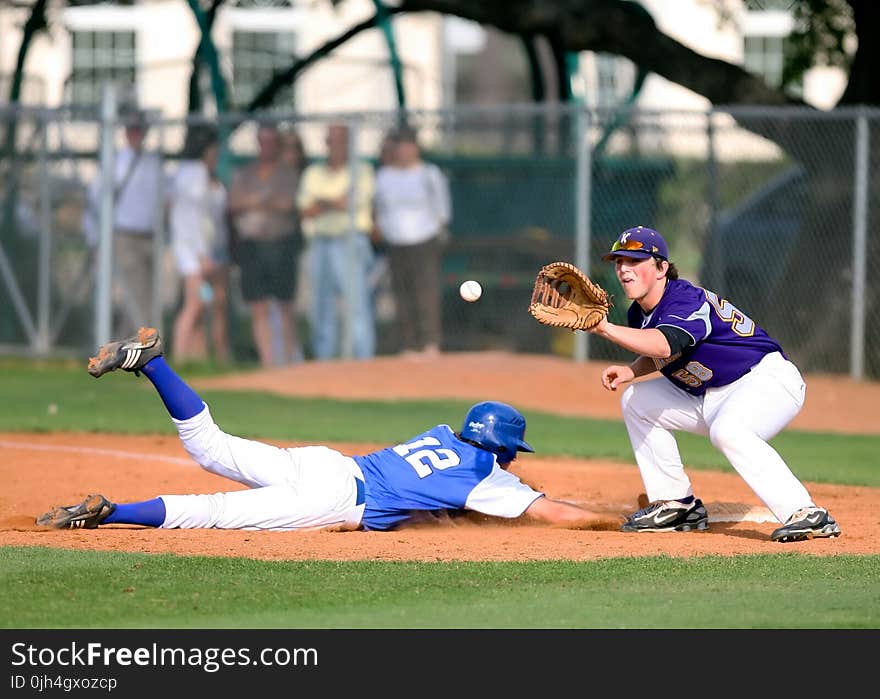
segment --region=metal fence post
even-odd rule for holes
[[[115,183],[115,136],[117,117],[117,98],[115,86],[111,83],[105,83],[102,92],[101,120],[100,169],[101,193],[99,224],[99,238],[97,250],[97,277],[95,291],[95,332],[94,345],[99,346],[110,339],[111,331],[112,303],[114,195]]]
[[[575,264],[581,269],[589,272],[591,241],[591,186],[592,152],[589,136],[590,112],[580,105],[575,113],[576,143],[576,163],[574,195],[575,199]],[[578,362],[582,362],[589,358],[589,332],[576,332],[574,340],[574,359]]]
[[[163,332],[165,276],[166,235],[164,206],[160,205],[154,213],[153,224],[153,265],[152,306],[153,316],[150,320],[151,325]],[[157,190],[159,194],[159,203],[166,201],[166,181],[164,168],[165,138],[165,125],[161,118],[157,118],[158,142],[158,156],[160,163],[158,174]]]
[[[709,109],[706,115],[707,161],[707,196],[709,208],[709,215],[708,228],[706,232],[706,237],[712,236],[717,227],[720,210],[720,201],[719,186],[720,182],[717,156],[716,133],[714,118],[716,113],[714,109]],[[715,285],[722,288],[726,286],[725,273],[725,255],[719,244],[714,249],[714,256],[712,260],[712,267],[715,271]]]
[[[364,262],[358,259],[357,238],[359,234],[358,227],[359,173],[361,165],[359,147],[359,122],[353,118],[348,123],[348,165],[350,176],[348,209],[349,219],[349,228],[346,239],[348,273],[345,288],[345,311],[342,318],[341,355],[343,359],[351,359],[354,355],[354,318],[356,303],[355,295],[359,292],[354,281],[360,277],[357,272],[358,266]]]
[[[868,175],[869,135],[867,117],[864,111],[860,110],[856,118],[855,159],[853,210],[853,246],[852,311],[850,349],[850,374],[853,379],[860,380],[864,378],[865,351],[866,282]]]
[[[40,211],[39,254],[36,349],[39,354],[44,355],[48,354],[50,347],[50,305],[52,268],[51,263],[52,231],[51,198],[51,189],[49,179],[48,156],[48,114],[42,113],[39,122],[41,130],[39,161],[40,191]]]

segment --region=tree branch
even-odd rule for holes
[[[433,11],[473,20],[515,34],[558,34],[565,50],[606,52],[627,58],[641,68],[655,73],[704,96],[714,104],[768,105],[805,104],[767,85],[764,81],[734,64],[701,55],[660,31],[649,13],[639,3],[616,0],[558,0],[552,3],[539,0],[486,0],[476,3],[466,0],[401,0],[399,9],[410,12]]]
[[[326,42],[304,58],[294,61],[289,67],[275,72],[270,80],[257,94],[246,107],[247,112],[256,111],[271,104],[280,90],[294,82],[298,74],[314,63],[327,56],[334,50],[348,41],[363,31],[376,27],[379,21],[378,14],[358,24],[353,26],[337,37]],[[405,11],[398,7],[387,7],[385,11],[390,16]]]

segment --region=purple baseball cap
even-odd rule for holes
[[[668,247],[662,236],[655,230],[642,226],[637,226],[626,230],[621,234],[612,246],[611,251],[601,258],[605,261],[610,261],[619,256],[638,259],[644,259],[650,257],[655,257],[668,261]]]

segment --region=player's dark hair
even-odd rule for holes
[[[397,142],[410,142],[419,145],[418,135],[416,130],[411,126],[404,124],[395,130],[394,135],[394,140]]]
[[[674,263],[670,262],[670,261],[655,257],[655,264],[658,270],[659,270],[663,261],[667,261],[668,267],[666,274],[666,278],[670,280],[675,280],[679,279],[679,273]]]
[[[460,432],[455,432],[454,434],[456,438],[463,442],[467,443],[475,447],[488,451],[491,451],[487,447],[473,440],[463,437]]]
[[[218,143],[218,135],[215,127],[208,124],[193,124],[188,128],[180,155],[181,159],[198,159],[202,157],[207,149]]]

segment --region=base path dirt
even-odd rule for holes
[[[470,517],[390,532],[268,532],[201,530],[162,530],[116,525],[93,531],[48,531],[35,528],[34,518],[56,504],[71,504],[96,491],[116,501],[134,501],[165,494],[235,490],[241,486],[201,470],[188,457],[173,432],[162,435],[138,436],[67,433],[40,434],[0,433],[0,545],[31,545],[69,548],[248,557],[271,560],[532,560],[555,559],[584,560],[615,556],[774,553],[802,552],[817,555],[880,553],[880,489],[806,483],[815,500],[831,509],[842,527],[843,537],[784,545],[768,540],[776,523],[745,514],[745,521],[713,521],[708,532],[680,534],[625,534],[616,530],[623,514],[634,511],[642,485],[637,469],[629,464],[523,455],[511,469],[534,487],[560,499],[583,503],[608,515],[601,531],[574,531],[526,525],[480,517]],[[620,419],[617,397],[598,386],[599,364],[574,364],[562,359],[490,353],[449,355],[429,362],[384,358],[360,362],[310,362],[274,371],[261,371],[193,382],[197,388],[265,390],[284,394],[344,398],[449,398],[469,400],[496,399],[534,410],[553,410],[539,394],[551,385],[559,396],[555,405],[577,415]],[[822,377],[808,377],[807,405],[791,427],[849,433],[877,433],[878,426],[868,420],[869,406],[880,404],[880,386]],[[736,474],[691,471],[694,486],[712,513],[765,511],[753,493]],[[333,444],[347,454],[365,453],[380,444]],[[415,388],[437,386],[428,396]],[[296,442],[273,442],[287,447]]]

